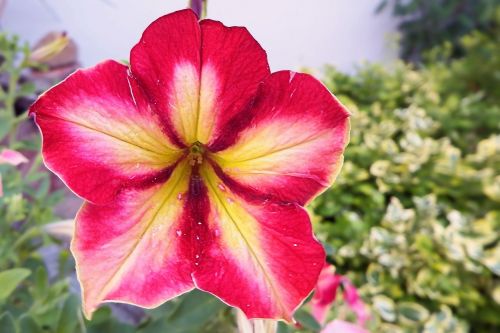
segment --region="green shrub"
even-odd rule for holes
[[[450,45],[451,55],[455,57],[462,56],[465,51],[460,41],[463,36],[475,30],[488,32],[495,28],[495,16],[500,8],[498,0],[380,0],[377,12],[384,11],[390,4],[392,12],[399,22],[398,27],[401,34],[400,49],[400,55],[405,61],[421,62],[423,54],[429,50],[446,42]]]
[[[399,62],[392,70],[376,65],[364,66],[353,76],[344,75],[333,68],[326,69],[325,83],[353,111],[351,141],[346,152],[344,168],[335,185],[314,202],[314,211],[317,215],[316,230],[328,246],[330,257],[340,273],[349,275],[361,289],[366,301],[377,315],[372,328],[377,332],[497,332],[500,327],[500,164],[500,68],[498,34],[494,37],[476,32],[461,39],[466,56],[457,60],[449,60],[449,45],[433,51],[426,66],[421,71]]]

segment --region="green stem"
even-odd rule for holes
[[[36,227],[32,227],[24,232],[20,237],[16,239],[15,243],[13,245],[13,249],[17,249],[25,242],[35,237],[37,237],[41,235],[40,229],[39,228],[35,226]]]
[[[33,161],[33,162],[30,167],[30,168],[26,174],[26,177],[30,176],[32,173],[37,172],[43,161],[43,158],[40,150],[38,150],[37,154]]]
[[[15,109],[14,105],[16,96],[17,84],[20,74],[18,70],[13,70],[9,79],[8,89],[5,100],[5,108],[7,112],[11,117],[11,119],[16,119],[15,113]],[[10,147],[14,147],[16,140],[17,130],[19,123],[13,121],[11,126],[12,126],[9,132],[8,141]]]
[[[13,68],[9,80],[8,87],[6,92],[2,91],[5,101],[5,110],[10,116],[13,121],[12,122],[8,137],[8,143],[10,147],[15,148],[16,141],[19,124],[27,118],[27,114],[25,113],[21,114],[20,116],[16,117],[15,112],[15,103],[17,95],[18,82],[21,75],[22,69],[28,66],[28,54],[26,51],[18,67],[16,69],[14,62],[14,57],[10,57],[6,60],[10,63],[6,68]]]

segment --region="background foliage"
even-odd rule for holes
[[[446,42],[452,44],[452,56],[463,56],[464,50],[460,42],[461,37],[475,30],[489,32],[494,29],[495,21],[495,9],[498,5],[498,0],[381,0],[376,12],[382,11],[392,6],[392,14],[400,20],[399,27],[402,36],[400,45],[402,58],[407,61],[418,62],[422,61],[422,54],[429,50]]]
[[[373,315],[368,327],[375,332],[498,332],[500,328],[500,173],[500,62],[500,36],[497,24],[495,29],[487,32],[473,31],[458,41],[464,56],[457,59],[453,42],[448,42],[426,54],[424,67],[417,69],[401,62],[389,69],[376,65],[363,66],[355,75],[346,75],[330,67],[325,69],[324,82],[353,112],[351,142],[347,150],[344,168],[335,186],[315,201],[311,207],[316,231],[329,253],[329,260],[358,286]],[[36,86],[26,73],[39,65],[30,61],[29,48],[21,45],[17,39],[0,34],[0,146],[22,151],[32,162],[23,168],[0,165],[5,194],[0,201],[0,332],[120,332],[235,332],[233,312],[214,297],[198,292],[187,294],[154,310],[142,310],[122,305],[106,306],[97,311],[92,322],[85,321],[81,314],[78,288],[74,275],[74,263],[68,250],[68,239],[55,239],[47,233],[46,224],[57,220],[54,208],[63,199],[55,180],[41,165],[39,137],[20,102],[34,96]],[[279,332],[319,332],[321,326],[311,317],[307,303],[297,314],[298,327],[280,325]],[[355,319],[339,298],[329,318]]]
[[[494,36],[475,31],[460,40],[466,56],[452,60],[449,44],[432,51],[425,66],[419,70],[402,62],[389,71],[378,65],[365,66],[354,76],[348,76],[328,67],[325,82],[353,112],[351,142],[347,150],[343,170],[335,186],[316,201],[314,210],[317,215],[317,231],[330,247],[331,259],[341,273],[346,274],[354,280],[377,315],[376,332],[466,332],[497,332],[500,328],[500,233],[500,65],[499,60],[500,47],[498,30]]]

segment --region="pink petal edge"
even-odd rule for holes
[[[15,166],[17,166],[23,163],[27,163],[28,159],[22,154],[16,151],[8,149],[3,149],[0,154],[0,164],[9,164]]]

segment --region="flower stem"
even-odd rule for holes
[[[206,17],[207,15],[207,4],[208,0],[190,0],[189,3],[189,8],[191,8],[196,14],[199,18],[200,19],[202,19]]]
[[[249,320],[241,310],[236,310],[236,316],[238,328],[238,333],[277,333],[277,321],[273,320],[255,319]]]

